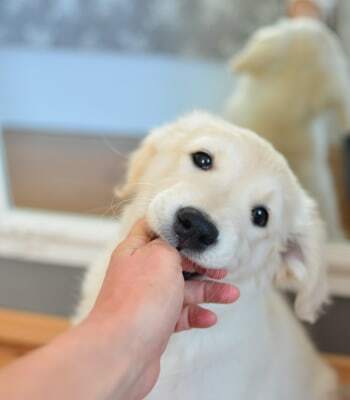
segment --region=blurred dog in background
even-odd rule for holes
[[[258,30],[239,54],[232,59],[231,66],[236,74],[241,74],[236,89],[226,105],[225,116],[234,123],[253,130],[273,143],[276,148],[283,153],[304,187],[318,202],[321,214],[326,223],[329,239],[342,239],[344,235],[340,221],[333,179],[328,162],[329,142],[335,138],[334,132],[347,132],[350,128],[350,86],[345,55],[336,36],[323,23],[311,18],[282,19],[273,25]]]

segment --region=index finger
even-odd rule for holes
[[[187,281],[185,286],[185,290],[184,303],[187,304],[214,303],[227,304],[232,303],[239,298],[239,289],[232,285],[228,283],[224,283],[213,281],[195,281]]]
[[[149,227],[144,217],[135,223],[132,228],[128,235],[118,247],[118,249],[126,253],[131,255],[138,249],[144,246],[148,243],[156,238],[155,234]]]

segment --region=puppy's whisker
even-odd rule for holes
[[[104,143],[112,152],[125,160],[128,160],[129,156],[129,154],[126,154],[120,151],[113,146],[110,142],[108,137],[104,134],[101,135],[101,136]]]
[[[141,182],[143,181],[133,183],[134,186],[147,186],[156,188],[160,188],[158,187],[161,186],[166,183],[171,182],[168,178],[163,178],[165,179],[158,179],[160,180],[156,184],[149,182]]]
[[[120,200],[116,199],[115,202],[116,203],[113,207],[113,210],[115,214],[120,210],[124,207],[123,206],[128,204],[133,200],[131,199],[124,199]],[[151,201],[151,196],[147,196],[143,197],[138,196],[137,199],[138,203],[146,205]]]

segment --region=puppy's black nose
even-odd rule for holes
[[[181,249],[189,249],[197,251],[204,251],[209,246],[215,243],[218,237],[219,233],[216,227],[204,213],[193,207],[185,207],[178,210],[175,216],[175,219],[173,227],[175,233],[178,239],[178,247]]]

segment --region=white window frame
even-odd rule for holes
[[[5,127],[67,132],[117,134],[142,135],[152,127],[197,107],[208,109],[214,112],[220,112],[223,100],[232,90],[232,80],[225,64],[210,62],[180,61],[172,58],[154,57],[120,56],[108,54],[75,53],[67,51],[56,51],[28,50],[12,48],[0,50],[0,121]],[[0,257],[47,263],[65,267],[88,267],[106,244],[117,237],[117,222],[107,218],[15,208],[11,204],[7,179],[4,146],[2,142],[0,156]],[[327,254],[330,269],[330,281],[333,294],[350,297],[350,243],[328,243]],[[189,93],[184,83],[190,79],[196,90]],[[140,91],[148,94],[146,104]],[[212,95],[206,97],[204,90]]]

